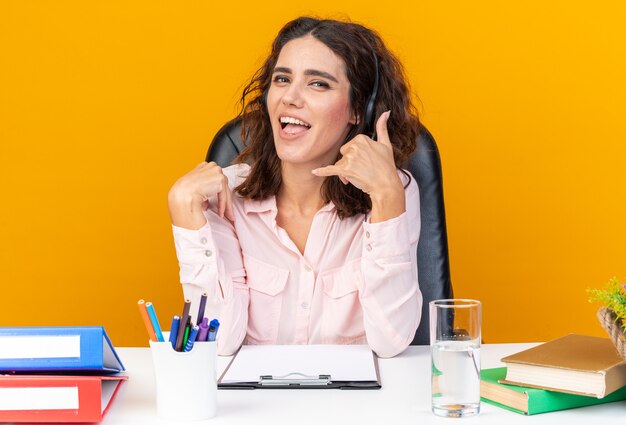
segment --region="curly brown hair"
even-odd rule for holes
[[[378,65],[379,83],[374,106],[374,118],[391,109],[388,125],[388,131],[393,148],[396,167],[401,168],[415,148],[420,125],[416,108],[412,105],[409,87],[401,63],[386,47],[380,36],[374,31],[355,23],[305,17],[301,17],[287,23],[279,32],[273,43],[271,53],[243,90],[241,98],[242,138],[246,146],[236,159],[236,163],[250,162],[251,168],[248,176],[235,190],[244,198],[260,200],[277,194],[282,183],[281,162],[275,150],[272,130],[265,100],[265,96],[271,84],[273,72],[282,48],[289,41],[309,35],[323,43],[344,61],[348,80],[350,84],[350,104],[357,117],[364,117],[366,105],[373,89]],[[321,195],[325,202],[333,201],[340,218],[368,213],[371,209],[371,201],[368,195],[350,184],[344,185],[337,176],[326,177],[322,186]],[[371,132],[373,123],[360,119],[358,123],[353,125],[344,144],[359,134]]]

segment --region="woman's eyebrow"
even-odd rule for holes
[[[310,69],[306,70],[305,70],[304,74],[308,76],[317,76],[325,78],[330,80],[338,84],[338,80],[332,75],[326,72],[318,70]]]
[[[312,69],[308,69],[304,71],[304,75],[311,76],[317,76],[325,78],[330,80],[336,83],[339,81],[331,74],[327,72],[319,70]],[[281,73],[292,74],[292,70],[287,67],[275,67],[272,73]]]
[[[291,74],[292,72],[290,68],[284,67],[275,67],[273,71],[273,73],[282,73]]]

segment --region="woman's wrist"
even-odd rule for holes
[[[168,206],[172,223],[176,226],[192,230],[196,230],[202,227],[206,224],[206,219],[202,211],[201,201],[192,194],[182,188],[176,183],[170,190],[168,194]]]
[[[398,184],[383,188],[370,193],[370,197],[372,204],[372,209],[370,215],[370,222],[374,223],[388,220],[399,216],[406,211],[405,192],[400,180],[398,178]]]

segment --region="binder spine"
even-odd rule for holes
[[[79,332],[81,339],[81,355],[78,366],[84,369],[93,369],[102,368],[103,357],[104,331],[102,327],[87,327],[79,330]]]

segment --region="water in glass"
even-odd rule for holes
[[[432,412],[441,416],[466,416],[478,414],[480,407],[480,340],[466,339],[468,340],[438,341],[432,345]]]

